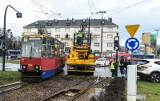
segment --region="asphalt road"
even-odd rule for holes
[[[102,77],[111,77],[111,73],[109,67],[95,67],[95,69],[94,76],[99,77],[97,76]],[[5,64],[5,70],[8,71],[18,71],[19,67],[20,69],[20,64],[6,63]],[[67,74],[67,67],[65,64],[64,70],[64,74]],[[0,62],[0,70],[2,70],[2,62]],[[118,76],[121,76],[120,71],[118,71]]]

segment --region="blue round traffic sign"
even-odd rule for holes
[[[139,47],[139,42],[137,38],[128,38],[125,43],[125,48],[126,46],[127,50],[133,51],[138,49]]]

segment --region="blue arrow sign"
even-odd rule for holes
[[[125,43],[125,48],[126,46],[127,50],[133,51],[138,49],[139,47],[139,42],[137,38],[128,38]]]

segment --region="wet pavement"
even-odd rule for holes
[[[111,73],[109,67],[95,67],[95,69],[94,76],[97,77],[111,77]],[[20,64],[6,63],[5,64],[5,70],[8,71],[18,71],[19,68],[20,70]],[[64,73],[62,74],[66,75],[68,74],[67,71],[67,66],[65,65],[64,69],[63,67]],[[2,62],[0,62],[0,70],[2,70]],[[120,78],[121,75],[119,69],[118,71],[118,75]]]
[[[7,63],[5,63],[5,70],[8,71],[18,71],[19,68],[20,70],[20,64]],[[2,70],[2,62],[0,62],[0,70]]]

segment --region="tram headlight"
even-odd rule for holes
[[[27,67],[23,65],[22,68],[25,69]]]
[[[41,66],[37,65],[35,65],[34,68],[36,70],[41,70]]]
[[[27,66],[23,65],[21,67],[22,70],[27,68]]]
[[[40,68],[38,67],[40,66],[35,66],[36,69]]]

